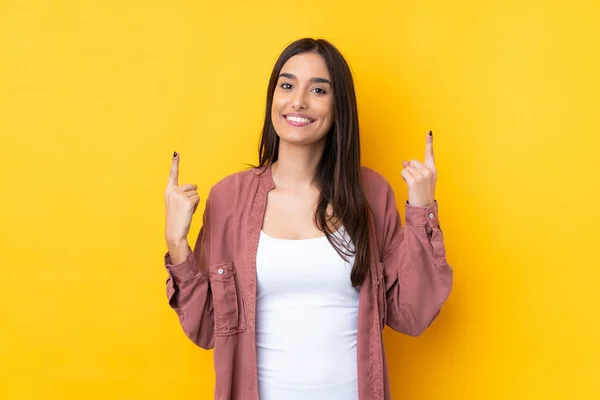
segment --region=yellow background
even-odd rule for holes
[[[433,129],[439,177],[437,192],[449,261],[455,269],[455,287],[441,316],[421,338],[408,338],[387,329],[385,335],[394,399],[600,399],[600,321],[598,234],[600,72],[600,4],[596,1],[374,1],[352,4],[345,1],[261,2],[203,1],[34,1],[2,0],[0,7],[0,223],[2,262],[0,353],[0,399],[212,399],[212,352],[202,351],[185,338],[164,296],[164,192],[173,150],[181,152],[181,183],[197,183],[203,201],[212,183],[256,160],[257,142],[264,111],[265,91],[271,68],[280,51],[295,38],[310,36],[329,38],[346,56],[355,74],[362,131],[363,163],[383,173],[395,188],[400,206],[407,193],[400,175],[402,159],[423,158],[426,131]],[[195,238],[200,227],[196,216],[189,238]]]

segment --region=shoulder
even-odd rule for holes
[[[209,198],[212,205],[218,205],[221,207],[229,207],[233,205],[237,198],[246,198],[246,195],[250,193],[250,191],[255,190],[259,182],[259,174],[262,169],[254,168],[249,168],[225,176],[210,187]]]
[[[388,181],[383,175],[371,168],[365,166],[361,166],[361,178],[364,192],[366,196],[369,201],[373,198],[383,197],[387,197],[388,191],[391,191],[391,186]]]
[[[218,192],[229,191],[233,190],[240,185],[240,183],[246,182],[250,179],[254,178],[256,175],[255,169],[248,169],[229,174],[225,176],[218,181],[211,187],[211,191]]]
[[[398,212],[394,190],[389,182],[383,175],[372,169],[367,167],[362,167],[362,183],[365,196],[375,219],[375,224],[378,229],[383,229],[391,220],[395,220],[399,216]]]

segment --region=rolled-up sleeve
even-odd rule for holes
[[[406,216],[406,223],[403,228],[392,187],[388,184],[386,197],[383,256],[383,265],[387,307],[386,324],[394,330],[412,336],[418,336],[429,326],[438,315],[449,295],[453,284],[453,269],[447,262],[442,230],[440,226],[437,199],[430,207],[418,207],[405,204]]]
[[[173,265],[168,251],[164,256],[164,265],[168,273],[166,284],[166,292],[169,305],[177,314],[184,333],[198,346],[205,349],[210,349],[214,347],[214,317],[213,302],[208,271],[208,265],[210,258],[210,204],[208,198],[203,216],[203,224],[197,237],[194,249],[190,249],[187,258],[179,264]]]

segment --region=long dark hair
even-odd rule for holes
[[[317,208],[314,217],[315,224],[326,236],[329,241],[344,260],[348,261],[347,256],[355,255],[354,265],[350,275],[353,287],[359,287],[370,272],[370,252],[369,243],[370,221],[370,208],[362,187],[358,114],[352,74],[346,61],[340,52],[330,43],[323,39],[302,38],[288,45],[281,54],[275,64],[268,85],[265,118],[259,148],[259,165],[253,167],[258,168],[269,166],[278,159],[279,138],[272,124],[271,111],[274,93],[282,67],[291,57],[302,53],[313,52],[323,56],[331,77],[334,100],[334,121],[325,139],[324,151],[315,174],[314,181],[320,192]],[[354,248],[344,241],[331,230],[328,223],[331,220],[340,222],[349,236]],[[326,214],[328,203],[333,207],[333,215],[329,219]]]

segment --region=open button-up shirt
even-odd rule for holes
[[[257,369],[255,323],[256,309],[256,255],[269,191],[275,187],[269,166],[230,174],[212,187],[206,201],[202,225],[193,250],[189,252],[187,259],[176,265],[172,264],[168,253],[163,257],[168,274],[166,289],[169,304],[174,310],[187,337],[201,348],[214,350],[215,400],[259,400]],[[437,317],[451,290],[453,279],[452,267],[447,263],[442,231],[439,221],[437,200],[429,207],[416,207],[405,203],[405,223],[403,227],[392,187],[383,176],[370,168],[361,167],[363,189],[372,211],[370,246],[371,251],[370,274],[360,287],[357,341],[357,375],[360,400],[390,400],[390,389],[382,333],[384,326],[411,336],[419,336]]]

